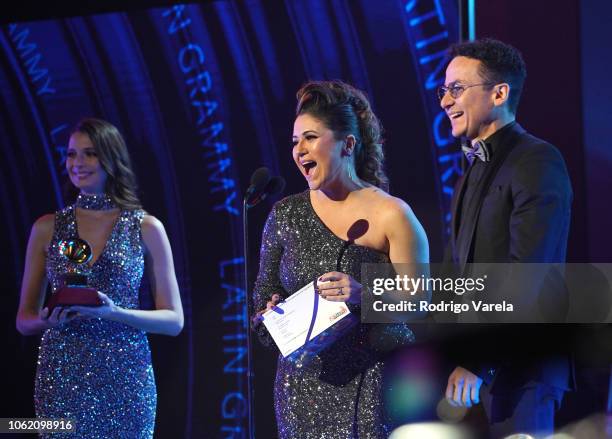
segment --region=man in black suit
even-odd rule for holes
[[[520,53],[514,48],[497,40],[485,39],[456,45],[451,48],[451,60],[446,70],[445,85],[438,89],[441,105],[450,120],[453,136],[464,139],[463,149],[470,165],[456,187],[452,203],[452,237],[449,246],[454,264],[463,274],[466,264],[519,262],[524,263],[565,261],[572,194],[571,186],[563,158],[554,146],[529,134],[514,120],[526,74],[526,68]],[[559,404],[565,390],[570,388],[570,357],[551,351],[546,355],[537,356],[547,339],[520,325],[507,325],[506,327],[482,328],[469,340],[462,340],[457,349],[465,355],[456,356],[456,367],[449,376],[446,397],[452,404],[470,407],[482,401],[490,437],[502,437],[509,434],[523,432],[552,433],[555,405]],[[525,344],[524,338],[541,341]]]

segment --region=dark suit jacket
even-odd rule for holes
[[[464,192],[466,175],[457,182],[452,202],[452,234],[449,246],[453,262],[462,274],[468,263],[509,262],[533,263],[538,262],[565,262],[570,216],[572,191],[565,163],[559,151],[552,145],[527,133],[520,125],[515,124],[504,131],[482,177],[479,189],[469,205],[462,207],[460,219],[457,214]],[[472,328],[476,331],[466,343],[476,348],[464,350],[458,358],[459,364],[490,382],[496,376],[493,393],[511,390],[533,381],[541,382],[561,388],[570,386],[570,364],[568,356],[550,344],[559,334],[550,332],[547,325],[528,325],[510,324],[501,326]],[[460,236],[459,220],[468,224],[460,230],[466,235]]]

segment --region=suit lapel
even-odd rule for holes
[[[467,206],[463,206],[461,217],[461,221],[467,221],[468,228],[466,229],[469,239],[469,245],[466,251],[459,255],[460,259],[459,261],[461,272],[463,272],[474,243],[474,237],[480,211],[485,197],[489,189],[494,178],[505,161],[511,151],[516,144],[516,139],[526,131],[517,123],[504,136],[499,142],[499,145],[493,155],[492,160],[486,168],[481,178],[481,182],[477,196],[473,197],[472,202]],[[468,261],[471,262],[487,262],[485,261]]]
[[[459,221],[460,219],[458,214],[459,206],[461,206],[465,190],[465,184],[467,180],[469,174],[472,168],[470,164],[465,173],[460,177],[455,194],[452,199],[451,206],[452,217],[451,220],[451,241],[454,249],[456,245],[456,241],[459,228]]]

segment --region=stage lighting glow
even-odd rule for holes
[[[566,433],[557,433],[552,435],[551,435],[544,438],[545,439],[578,439],[571,435]]]
[[[564,427],[562,432],[559,434],[564,434],[573,439],[598,439],[611,437],[609,427],[610,420],[605,414],[599,413],[600,414],[595,414]]]
[[[457,426],[446,425],[441,423],[417,423],[404,425],[394,430],[389,437],[389,439],[408,439],[417,438],[440,439],[473,439],[473,436],[463,429]]]
[[[535,437],[529,434],[521,433],[516,433],[518,434],[513,434],[505,437],[502,439],[535,439]]]
[[[416,376],[412,377],[402,376],[393,380],[387,391],[386,398],[387,409],[390,417],[396,421],[404,421],[408,419],[414,419],[430,407],[434,388],[428,378],[423,376]]]
[[[437,378],[438,361],[436,356],[427,350],[413,348],[406,350],[389,365],[385,389],[385,403],[390,420],[397,425],[416,420],[423,419],[426,414],[432,414],[441,391]]]

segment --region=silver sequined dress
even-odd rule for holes
[[[41,341],[35,385],[35,404],[37,417],[76,419],[77,434],[66,437],[101,438],[153,438],[156,402],[156,390],[148,341],[144,332],[123,324],[97,318],[74,320],[62,326],[46,330]],[[88,275],[89,285],[108,295],[118,306],[131,309],[139,308],[138,292],[144,268],[144,251],[141,241],[141,223],[144,213],[140,210],[122,210],[102,253],[92,266],[82,271]],[[63,239],[78,237],[74,205],[56,213],[54,232],[46,262],[46,271],[54,292],[61,284],[63,275],[72,263],[59,254],[58,242]],[[60,437],[56,433],[49,437]]]
[[[310,439],[385,438],[389,435],[383,409],[383,359],[371,346],[370,325],[358,324],[353,330],[322,352],[311,362],[304,366],[287,360],[279,355],[274,391],[275,407],[279,437],[283,439]],[[283,199],[275,205],[267,220],[263,233],[259,272],[254,291],[255,309],[263,309],[274,292],[286,297],[326,272],[335,271],[339,260],[340,270],[359,281],[361,276],[361,264],[389,262],[388,255],[360,245],[350,245],[332,233],[322,222],[313,209],[309,196],[309,190]],[[275,346],[262,323],[257,329],[260,340],[266,345]],[[405,327],[402,335],[409,343],[414,335]],[[359,313],[359,308],[351,307],[351,311]]]

